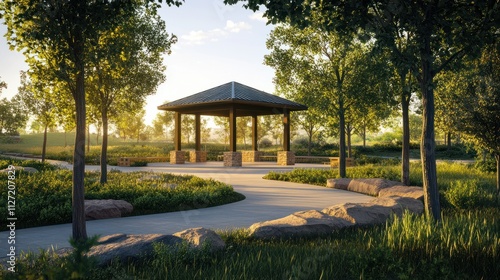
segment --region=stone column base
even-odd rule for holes
[[[288,151],[278,151],[277,156],[277,164],[280,165],[284,166],[291,165],[295,165],[295,156],[294,152]]]
[[[183,151],[171,151],[170,154],[170,163],[173,164],[184,164],[185,162],[185,152]]]
[[[260,151],[242,151],[242,161],[245,162],[256,162],[260,161],[260,156],[264,153]]]
[[[197,162],[206,162],[207,160],[207,152],[205,151],[190,151],[190,162],[194,163]]]
[[[242,165],[242,153],[240,152],[224,152],[224,166],[227,167],[241,167]]]

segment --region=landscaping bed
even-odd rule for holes
[[[138,172],[126,173],[111,171],[108,175],[108,184],[99,184],[99,172],[87,172],[85,178],[85,199],[109,199],[124,200],[132,204],[134,211],[129,215],[139,215],[177,211],[210,207],[230,203],[244,199],[243,195],[235,192],[231,186],[214,180],[208,180],[193,176],[181,176],[163,173]],[[72,172],[35,161],[22,161],[0,158],[0,170],[10,165],[17,165],[34,167],[41,172],[30,174],[23,172],[18,172],[15,180],[16,184],[16,206],[17,228],[23,228],[71,222],[71,212]],[[0,219],[5,221],[7,217],[7,188],[3,188],[0,200]],[[0,181],[7,182],[7,173],[2,173],[0,177]]]

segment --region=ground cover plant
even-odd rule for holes
[[[207,180],[188,175],[184,176],[143,172],[125,173],[114,171],[108,174],[109,182],[103,185],[99,183],[99,173],[93,172],[87,172],[85,178],[85,199],[124,199],[133,205],[134,209],[131,215],[138,215],[176,211],[209,207],[234,202],[244,199],[243,195],[235,192],[231,186],[214,180]],[[0,160],[0,170],[11,164],[38,167],[41,172],[31,174],[20,171],[16,177],[16,215],[18,219],[17,228],[30,227],[71,222],[71,182],[72,174],[70,170],[60,169],[49,164],[45,164],[35,161],[21,161],[4,158]],[[7,217],[7,189],[4,188],[0,200],[0,219],[5,221]],[[0,181],[7,181],[7,174],[0,174]]]

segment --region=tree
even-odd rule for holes
[[[153,126],[154,136],[168,140],[172,140],[169,136],[169,130],[172,124],[173,124],[174,116],[174,112],[168,111],[162,111],[156,114],[156,116],[152,123]]]
[[[54,102],[52,100],[54,88],[50,84],[37,80],[30,79],[27,72],[21,71],[21,85],[18,89],[18,97],[26,111],[28,111],[31,115],[35,117],[34,121],[38,123],[41,127],[44,135],[43,138],[41,162],[45,162],[47,139],[47,134],[49,127],[55,127],[55,112],[56,110]],[[36,77],[38,76],[34,75],[32,76]]]
[[[101,158],[100,163],[101,169],[100,184],[107,183],[107,152],[109,119],[126,111],[134,112],[143,109],[137,105],[143,104],[147,96],[155,93],[157,86],[165,80],[163,60],[162,55],[165,53],[170,54],[170,45],[176,42],[176,37],[166,33],[164,21],[159,17],[155,6],[139,7],[127,17],[123,17],[121,21],[112,29],[100,31],[97,36],[98,43],[91,50],[89,57],[91,63],[87,73],[87,90],[90,105],[95,108],[95,123],[102,127],[102,132]]]
[[[7,84],[3,81],[1,80],[1,76],[0,79],[0,94],[1,94],[3,89],[5,88],[5,89],[7,88]]]
[[[436,169],[434,131],[434,77],[440,72],[463,58],[466,54],[474,54],[497,36],[500,23],[500,6],[496,0],[470,2],[466,1],[416,1],[395,0],[377,1],[325,1],[313,0],[309,1],[295,0],[248,0],[245,6],[253,10],[258,10],[260,5],[264,5],[267,9],[264,14],[272,23],[288,21],[297,26],[306,27],[314,24],[312,14],[319,13],[322,21],[322,28],[344,33],[355,31],[360,28],[374,35],[378,43],[392,48],[396,43],[394,27],[415,34],[409,42],[417,52],[414,58],[416,63],[407,63],[412,66],[411,71],[418,81],[422,98],[423,112],[421,154],[425,208],[427,215],[440,220],[440,208]],[[239,0],[225,0],[225,3],[232,4],[239,2]],[[405,63],[406,57],[401,56],[398,62]],[[401,23],[396,27],[393,22]]]
[[[10,101],[6,98],[0,99],[0,135],[19,135],[19,129],[24,128],[28,119],[28,117],[19,100],[16,94]]]
[[[7,39],[11,47],[24,53],[30,66],[42,63],[51,63],[50,74],[65,82],[74,100],[76,116],[76,134],[73,161],[73,189],[72,193],[73,215],[72,235],[75,240],[83,240],[87,239],[84,208],[84,189],[86,108],[85,85],[86,51],[89,45],[96,44],[96,36],[99,30],[107,30],[119,22],[121,17],[132,11],[138,2],[134,1],[88,1],[72,0],[68,1],[6,0],[0,3],[0,16],[5,22],[7,26]],[[181,5],[181,1],[173,0],[165,0],[167,4]]]
[[[278,92],[285,92],[285,95],[296,101],[300,101],[319,112],[324,112],[327,117],[335,119],[333,123],[338,123],[340,139],[339,148],[339,177],[346,177],[346,120],[349,110],[366,101],[371,94],[367,87],[368,82],[374,74],[369,70],[371,64],[368,46],[358,40],[354,40],[352,36],[345,36],[339,33],[331,31],[322,31],[320,27],[311,22],[311,26],[301,29],[287,25],[278,26],[271,34],[266,44],[271,53],[265,56],[265,63],[275,69],[275,81]]]
[[[457,132],[461,133],[464,139],[472,143],[481,150],[487,151],[495,157],[497,168],[497,196],[500,195],[500,84],[500,40],[495,43],[488,46],[484,49],[480,58],[476,60],[468,61],[469,68],[464,70],[451,73],[446,73],[440,77],[444,85],[443,87],[438,87],[438,96],[445,100],[453,100],[453,102],[446,104],[446,111],[450,113],[450,126]]]

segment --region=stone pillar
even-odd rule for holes
[[[242,151],[242,161],[245,162],[256,162],[260,161],[260,156],[264,153],[260,151]]]
[[[282,166],[293,165],[295,164],[295,156],[294,152],[288,151],[278,151],[277,156],[277,164]]]
[[[242,165],[242,153],[240,152],[224,152],[224,166],[227,167],[241,167]]]
[[[190,162],[194,163],[197,162],[206,162],[207,160],[207,152],[205,151],[190,151]]]
[[[183,151],[171,151],[170,154],[170,163],[173,164],[184,164],[185,162],[185,152]]]

